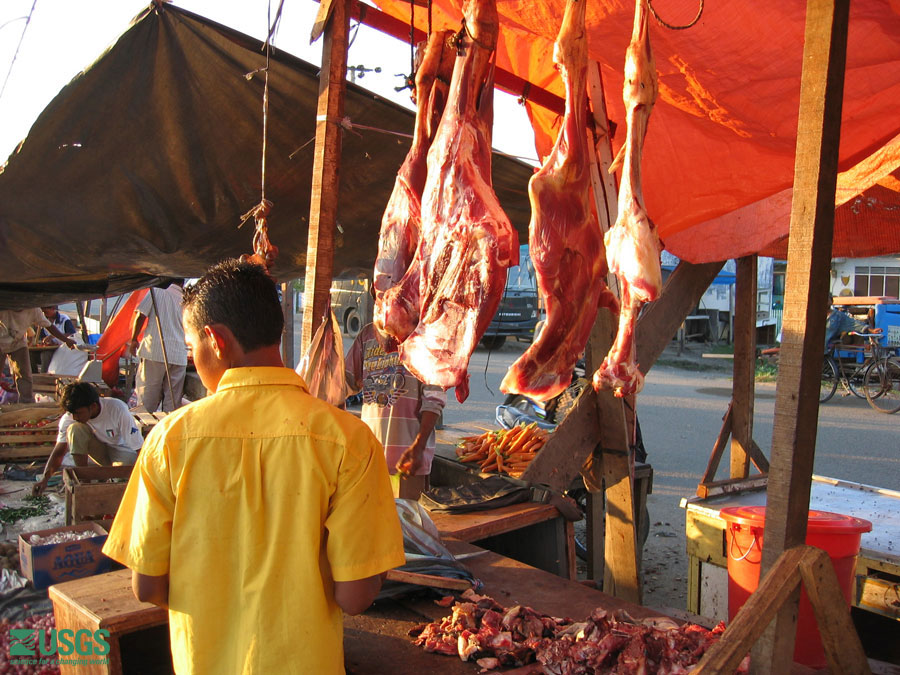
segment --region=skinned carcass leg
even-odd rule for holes
[[[448,388],[455,387],[457,399],[463,402],[468,394],[468,360],[496,312],[504,290],[507,268],[518,263],[518,237],[498,201],[491,184],[491,137],[493,89],[493,67],[490,61],[497,40],[498,18],[494,0],[468,0],[465,6],[466,32],[459,37],[460,55],[456,57],[447,105],[428,155],[428,172],[422,204],[422,233],[417,257],[420,267],[420,312],[417,327],[399,347],[402,363],[424,383]]]
[[[657,73],[649,42],[647,0],[636,0],[634,29],[631,42],[626,52],[624,99],[626,110],[627,134],[623,148],[624,164],[618,200],[618,216],[615,225],[606,233],[605,240],[609,268],[619,280],[621,310],[616,338],[604,361],[592,377],[595,389],[611,389],[620,397],[636,393],[643,387],[643,377],[636,362],[634,337],[635,325],[641,306],[657,298],[661,290],[660,254],[662,247],[656,227],[647,215],[641,187],[641,157],[649,116],[658,94]]]
[[[566,87],[566,107],[564,121],[552,151],[528,184],[532,215],[529,231],[529,245],[540,292],[546,307],[547,318],[540,335],[508,371],[500,387],[502,392],[523,394],[537,400],[546,400],[559,394],[570,384],[573,368],[588,339],[600,303],[615,308],[615,299],[606,284],[607,264],[602,232],[591,202],[591,190],[586,100],[587,46],[584,0],[568,0],[561,28],[555,45],[554,58]]]
[[[383,216],[373,278],[376,295],[374,322],[381,332],[401,341],[409,335],[418,323],[419,309],[419,272],[415,257],[421,233],[421,199],[427,176],[427,154],[445,106],[455,55],[451,43],[452,31],[437,31],[431,34],[417,72],[415,89],[417,112],[413,139],[410,150],[398,173],[393,191]]]

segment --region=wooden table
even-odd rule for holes
[[[570,579],[576,579],[573,523],[564,519],[553,505],[530,502],[524,502],[494,509],[457,514],[430,512],[431,517],[443,539],[477,543],[484,548]]]
[[[123,639],[137,632],[164,626],[166,648],[168,645],[168,616],[167,611],[149,603],[141,603],[135,599],[131,586],[131,570],[124,569],[49,587],[49,596],[53,604],[57,628],[86,629],[92,632],[98,629],[105,629],[110,632],[108,661],[106,665],[93,664],[61,665],[60,674],[82,675],[119,674],[135,670],[123,666]],[[147,647],[147,633],[142,633],[141,640]],[[168,672],[164,669],[153,671],[148,668],[143,672]],[[161,631],[155,631],[157,640]]]
[[[417,624],[438,619],[448,614],[450,609],[433,604],[433,595],[396,600],[379,601],[363,615],[345,618],[345,660],[348,673],[371,674],[419,675],[424,672],[473,675],[479,669],[474,663],[465,663],[456,658],[430,654],[412,644],[406,633]],[[143,631],[167,624],[167,611],[135,599],[131,591],[129,569],[55,585],[50,588],[57,628],[94,630],[104,628],[110,631],[109,666],[62,666],[61,674],[84,675],[129,672],[128,662],[135,662],[129,651],[139,646],[139,639],[134,639],[123,649],[122,638],[143,636]],[[594,608],[624,609],[637,618],[659,615],[651,610],[618,600],[583,585],[460,541],[448,541],[447,545],[455,555],[479,553],[463,562],[484,585],[483,591],[505,606],[523,604],[556,616],[587,617]],[[142,674],[172,672],[158,665],[138,669]]]
[[[866,519],[873,523],[873,531],[861,535],[861,548],[857,558],[856,577],[851,603],[856,607],[900,622],[900,556],[896,549],[896,542],[900,541],[900,492],[814,475],[811,486],[810,509],[839,513]],[[719,515],[721,509],[732,506],[766,505],[766,491],[746,491],[703,499],[697,497],[681,500],[686,512],[686,534],[689,563],[688,611],[723,620],[727,615],[727,584],[726,523]]]

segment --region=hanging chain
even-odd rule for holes
[[[693,27],[700,19],[704,9],[704,0],[700,0],[698,12],[692,21],[687,24],[678,26],[670,24],[662,19],[657,13],[654,8],[651,0],[647,0],[648,6],[652,14],[659,24],[671,30],[684,30]]]

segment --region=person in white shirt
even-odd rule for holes
[[[74,382],[65,387],[60,398],[60,403],[66,413],[60,418],[56,445],[47,461],[42,479],[34,485],[32,492],[36,495],[42,494],[50,478],[70,456],[73,466],[87,466],[89,458],[98,465],[133,465],[143,441],[142,435],[126,404],[116,398],[101,398],[96,388],[88,382]]]
[[[4,357],[8,360],[15,383],[20,403],[34,403],[32,370],[27,342],[28,329],[34,326],[40,326],[73,350],[76,343],[62,332],[47,319],[40,308],[19,310],[0,310],[0,365]]]
[[[165,289],[151,288],[134,313],[132,338],[128,345],[130,352],[141,359],[136,377],[135,388],[139,404],[148,412],[156,412],[162,401],[162,411],[169,412],[181,406],[187,362],[187,350],[181,318],[183,293],[181,280],[176,280]],[[144,332],[142,340],[138,342],[137,337],[143,328]]]
[[[67,337],[75,335],[76,329],[69,316],[59,311],[57,305],[42,307],[42,312],[49,322]],[[60,345],[61,341],[49,333],[46,328],[42,328],[39,333],[38,337],[41,344],[47,346]],[[56,351],[45,350],[40,353],[41,369],[44,373],[50,372],[49,367],[51,361]]]

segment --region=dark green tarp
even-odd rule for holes
[[[252,222],[237,230],[242,215],[260,202],[263,76],[246,77],[266,64],[261,42],[171,5],[148,8],[98,60],[63,89],[38,118],[27,137],[0,174],[0,308],[28,307],[122,292],[153,283],[159,277],[192,277],[222,258],[251,252]],[[281,251],[274,275],[282,280],[300,277],[305,264],[319,69],[276,49],[270,63],[266,198],[273,202],[268,234]],[[407,138],[354,128],[343,132],[338,221],[343,232],[336,234],[335,270],[373,266],[380,220],[398,170],[410,145]],[[494,186],[503,206],[525,242],[530,211],[526,186],[533,169],[522,163],[496,154],[493,163]],[[353,123],[411,135],[413,113],[348,83],[345,114]]]

